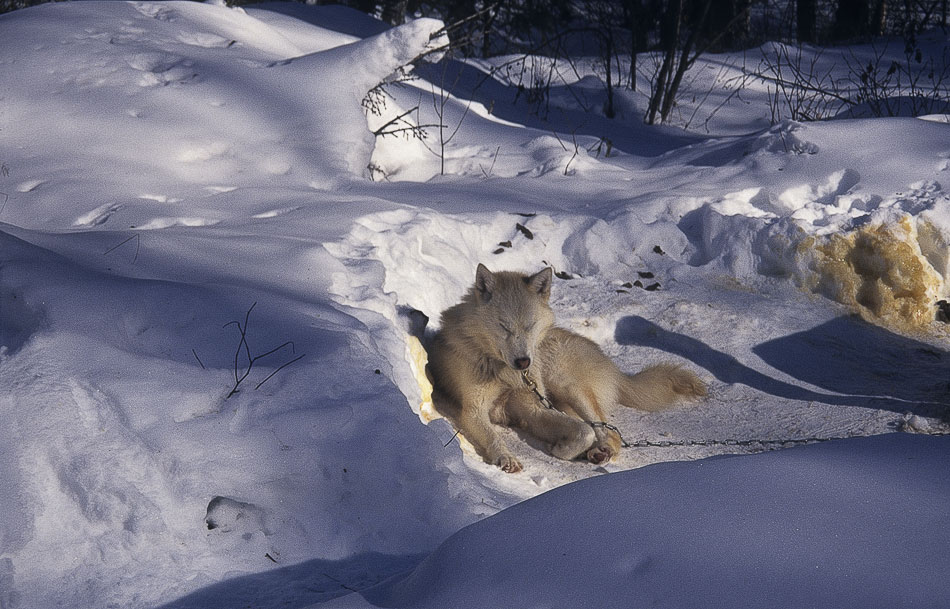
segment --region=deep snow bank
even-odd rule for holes
[[[950,438],[891,434],[882,436],[841,441],[752,456],[718,458],[688,463],[660,464],[637,470],[593,478],[553,490],[466,528],[449,538],[407,576],[323,605],[327,608],[562,607],[666,607],[670,608],[765,607],[780,609],[862,607],[867,609],[938,608],[946,606],[950,592],[946,506],[950,498]]]
[[[290,183],[303,190],[335,188],[352,178],[365,179],[375,144],[361,102],[371,88],[388,78],[397,68],[445,43],[441,21],[423,18],[363,39],[291,19],[257,18],[258,11],[192,2],[84,2],[69,6],[42,5],[2,16],[5,48],[22,50],[0,64],[2,80],[19,84],[6,90],[3,98],[4,144],[18,154],[3,159],[17,168],[11,193],[30,193],[30,214],[21,214],[18,205],[6,206],[4,221],[35,226],[39,217],[47,226],[86,229],[110,224],[135,229],[213,225],[230,215],[220,199],[240,188],[265,188]],[[157,218],[141,209],[148,202],[165,203],[167,213]],[[73,215],[72,206],[60,203],[64,197],[90,205],[83,213]],[[77,150],[99,162],[80,162],[81,172],[73,169]],[[107,192],[104,202],[89,194]]]
[[[0,16],[0,45],[20,50],[0,59],[3,93],[0,198],[0,513],[0,603],[7,607],[152,607],[237,573],[255,573],[310,560],[325,559],[325,571],[277,576],[286,596],[312,602],[342,588],[333,577],[375,577],[366,570],[386,567],[336,561],[373,551],[397,556],[427,549],[475,517],[465,501],[452,506],[449,473],[431,462],[462,465],[409,413],[378,352],[371,329],[335,307],[325,292],[332,272],[342,267],[321,247],[352,222],[352,200],[315,189],[314,182],[361,180],[373,147],[359,99],[397,64],[425,52],[439,23],[427,20],[362,41],[295,20],[257,19],[245,10],[187,2],[88,2],[42,6]],[[293,342],[270,358],[260,359],[238,393],[227,396],[246,365],[235,320],[247,327],[247,356]],[[291,356],[305,357],[255,388]],[[396,520],[405,536],[382,534]],[[392,207],[359,200],[366,210]]]

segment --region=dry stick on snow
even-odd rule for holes
[[[140,234],[137,233],[124,240],[118,244],[106,250],[102,255],[107,255],[120,247],[124,245],[133,239],[137,240],[136,241],[136,248],[132,263],[133,265],[137,260],[139,254],[140,246]]]
[[[565,176],[569,175],[569,169],[571,164],[579,154],[579,145],[576,136],[576,129],[571,132],[571,133],[574,150],[573,154],[566,164],[564,170],[564,174]],[[557,132],[552,130],[552,133],[565,152],[569,152],[570,150],[561,139]]]
[[[500,2],[495,2],[474,13],[455,22],[444,26],[430,35],[430,41],[438,39],[444,36],[448,36],[458,30],[464,25],[481,17],[484,15],[493,11],[499,6]],[[435,51],[429,51],[427,54]]]
[[[445,89],[445,83],[448,66],[447,62],[443,62],[442,67],[441,81],[437,95],[434,83],[430,84],[432,99],[433,109],[439,120],[436,126],[439,130],[438,150],[435,150],[422,140],[423,145],[431,152],[440,158],[440,175],[445,175],[445,148],[455,138],[471,107],[474,99],[469,99],[465,109],[451,133],[446,138],[446,129],[450,126],[445,123],[445,113],[447,104],[451,96],[451,92]],[[461,77],[461,70],[459,70],[452,85],[451,90],[455,89]]]
[[[289,345],[293,354],[295,351],[294,341],[288,341],[271,350],[252,357],[247,337],[247,333],[250,314],[258,302],[254,302],[246,313],[243,327],[239,321],[232,321],[227,323],[222,327],[226,327],[236,324],[241,336],[234,358],[234,374],[235,382],[230,392],[225,399],[229,398],[240,391],[239,386],[249,376],[254,365],[259,360],[273,354]],[[256,390],[282,369],[303,358],[306,354],[302,354],[292,360],[280,366],[255,387]],[[241,374],[240,362],[242,350],[247,358],[247,366]]]
[[[390,120],[373,132],[374,136],[381,137],[404,134],[407,138],[425,139],[426,133],[425,128],[441,127],[441,125],[431,124],[418,125],[410,122],[405,117],[414,112],[418,112],[419,106],[417,105]]]
[[[486,179],[491,177],[498,155],[500,151],[500,144],[496,149],[495,153],[492,157],[492,162],[487,172],[480,163],[479,167],[483,174]]]
[[[303,358],[306,354],[301,354],[301,355],[283,364],[276,369],[259,383],[255,386],[255,390],[259,389],[260,387],[274,376],[283,369],[298,361]]]

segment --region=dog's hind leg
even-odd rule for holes
[[[556,410],[544,408],[532,392],[521,390],[513,390],[506,397],[506,411],[511,425],[548,444],[552,455],[562,459],[569,460],[576,458],[592,447],[597,438],[594,429],[586,423]]]
[[[557,408],[584,421],[594,431],[596,439],[588,448],[586,457],[591,463],[598,464],[606,463],[619,453],[622,443],[622,439],[619,433],[603,425],[597,425],[606,422],[605,410],[600,405],[606,401],[604,396],[598,395],[597,391],[589,387],[573,386],[569,389],[559,386],[553,395]]]

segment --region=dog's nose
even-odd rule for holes
[[[531,359],[528,357],[519,357],[514,360],[515,367],[519,370],[524,370],[528,369],[531,363]]]

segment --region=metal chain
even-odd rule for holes
[[[539,389],[536,382],[528,376],[528,370],[523,370],[521,374],[524,382],[527,386],[537,397],[543,406],[548,409],[555,409],[553,404]]]
[[[626,445],[630,447],[641,448],[700,447],[723,446],[740,446],[744,447],[795,444],[817,443],[860,436],[838,436],[834,437],[819,437],[784,439],[723,439],[713,440],[709,439],[691,440],[636,440]]]
[[[523,380],[526,385],[536,396],[541,404],[547,409],[555,410],[553,403],[541,392],[536,383],[528,374],[528,370],[522,370],[522,376]],[[622,447],[626,448],[632,446],[625,441],[621,432],[616,426],[602,421],[587,421],[594,428],[601,427],[615,432],[620,438]]]
[[[817,443],[868,436],[861,434],[839,436],[819,436],[803,438],[777,439],[746,439],[742,440],[734,439],[710,440],[638,440],[625,444],[625,446],[640,448],[661,448],[678,447],[739,446],[743,447],[758,446]],[[930,431],[916,431],[912,432],[906,431],[901,433],[915,433],[920,435],[943,436],[950,436],[950,431],[944,430],[932,430]]]
[[[594,428],[601,427],[615,432],[619,436],[622,448],[634,447],[638,445],[629,443],[625,440],[619,428],[611,424],[604,422],[589,422],[590,426]]]
[[[629,448],[709,447],[718,446],[743,447],[780,445],[796,445],[825,442],[866,436],[859,434],[836,436],[816,436],[804,438],[774,439],[710,439],[688,440],[653,440],[643,439],[630,442],[625,440],[619,428],[611,424],[601,421],[587,421],[594,428],[600,427],[615,432],[620,438],[622,448]],[[555,409],[554,405],[540,390],[537,384],[528,374],[528,370],[523,370],[521,374],[525,384],[536,396],[541,404],[547,409]],[[941,436],[950,435],[950,430],[930,430],[928,431],[904,431],[908,433],[917,433],[923,435],[932,435]]]

